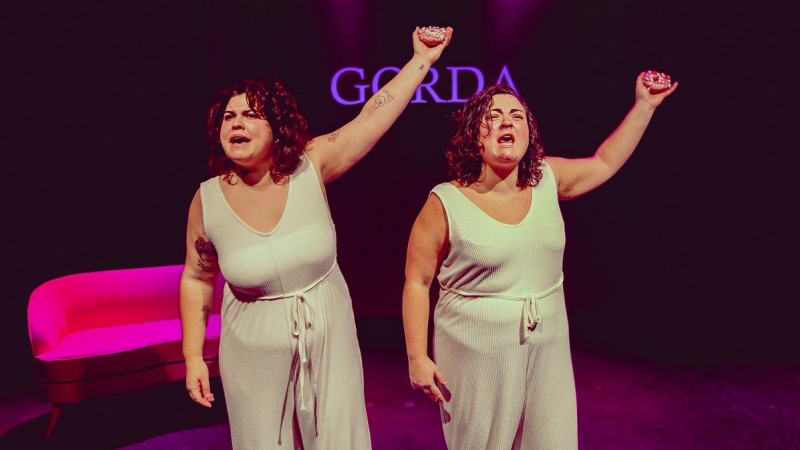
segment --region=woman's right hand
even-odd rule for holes
[[[409,375],[412,388],[417,389],[422,389],[425,394],[434,402],[444,402],[445,399],[436,383],[445,385],[446,381],[436,365],[429,357],[425,356],[423,357],[409,360]]]
[[[214,400],[214,396],[210,389],[208,368],[203,358],[186,361],[186,388],[191,399],[203,406],[210,408]]]

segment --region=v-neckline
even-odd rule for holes
[[[531,214],[534,208],[535,198],[535,193],[533,188],[529,186],[530,192],[530,203],[527,212],[519,222],[514,224],[503,222],[490,215],[474,202],[463,192],[456,186],[450,183],[446,183],[454,189],[471,205],[476,209],[485,217],[498,224],[506,227],[515,228],[520,226],[525,223],[528,218]]]
[[[271,231],[265,232],[257,230],[241,218],[235,211],[229,202],[222,188],[221,184],[223,181],[221,176],[218,176],[216,186],[223,201],[229,211],[245,228],[258,235],[266,237],[275,233],[283,222],[289,208],[292,196],[293,184],[292,180],[294,173],[288,176],[287,196],[283,211],[282,211],[279,219]]]

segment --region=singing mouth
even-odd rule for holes
[[[250,142],[250,139],[245,136],[241,135],[233,135],[228,141],[232,144],[242,144]]]
[[[501,144],[512,144],[515,142],[515,138],[513,134],[509,133],[507,133],[499,136],[497,142]]]

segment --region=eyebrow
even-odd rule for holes
[[[491,111],[489,112],[498,112],[502,113],[503,112],[501,108],[493,108],[489,110]],[[510,110],[510,113],[519,112],[525,113],[524,112],[524,111],[520,109],[514,108]]]
[[[242,109],[242,113],[250,112],[254,112],[256,111],[252,108]],[[236,114],[236,111],[232,109],[226,109],[224,114],[229,114],[227,113]]]

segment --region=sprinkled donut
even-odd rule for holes
[[[671,80],[669,75],[662,72],[651,71],[649,70],[642,73],[644,86],[647,87],[649,92],[653,94],[658,94],[671,88]]]
[[[441,27],[431,26],[421,28],[419,32],[419,36],[420,40],[428,46],[435,46],[440,44],[444,42],[446,29]]]

